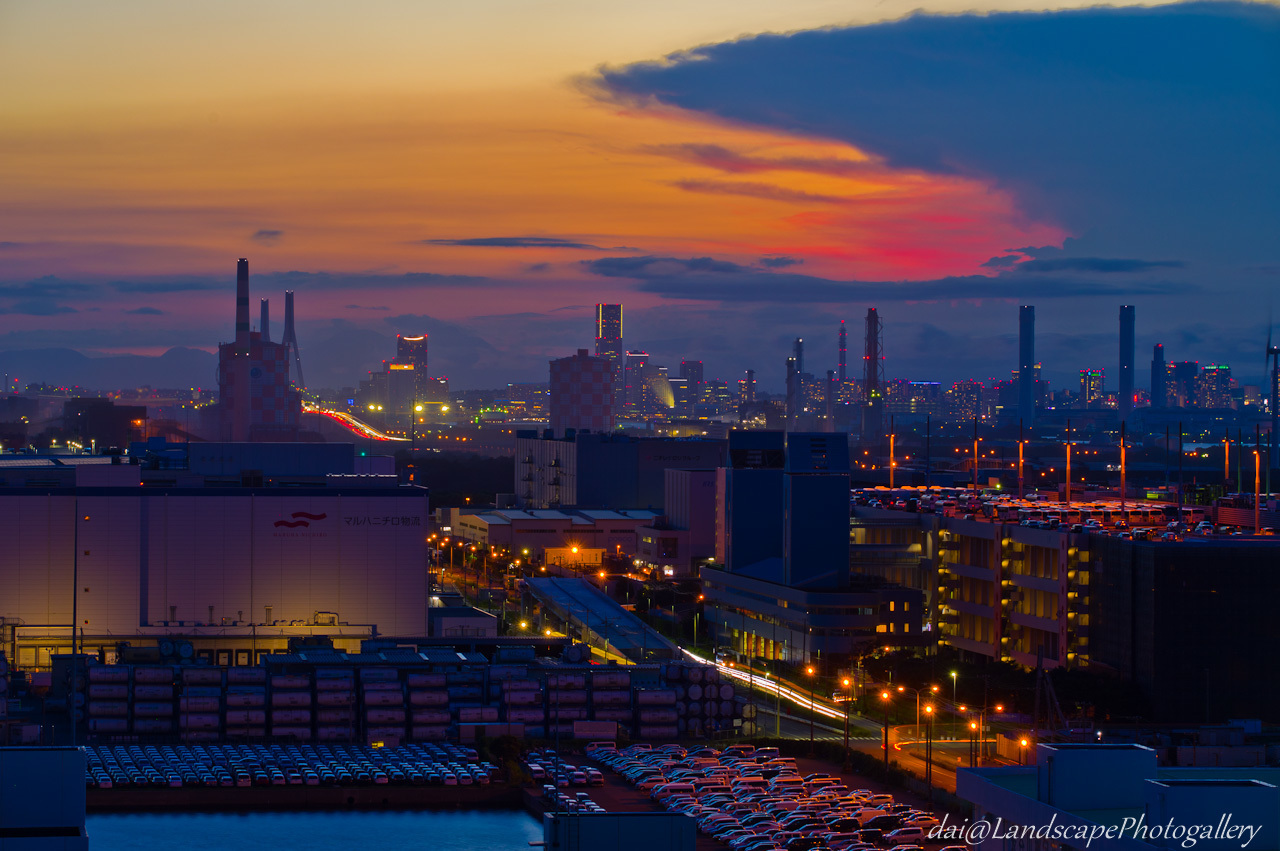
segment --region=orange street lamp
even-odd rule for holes
[[[888,768],[889,758],[889,720],[890,692],[886,690],[881,692],[880,696],[884,712],[884,721],[882,729],[883,747],[883,759],[885,767]]]

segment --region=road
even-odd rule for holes
[[[967,765],[969,750],[968,741],[953,742],[933,742],[933,760],[932,781],[934,786],[954,793],[956,788],[956,768]],[[925,743],[912,739],[913,725],[904,725],[894,730],[890,761],[921,778],[925,775]],[[810,724],[808,720],[783,712],[780,725],[772,707],[767,708],[757,705],[758,736],[779,735],[784,738],[802,741],[810,737]],[[881,728],[863,719],[855,719],[864,722],[861,726],[850,725],[850,748],[877,758],[883,757]],[[813,741],[840,742],[844,740],[844,729],[815,720],[812,730]]]

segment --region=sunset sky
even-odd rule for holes
[[[1229,361],[1240,378],[1260,377],[1268,307],[1280,269],[1280,16],[1274,6],[1228,3],[962,16],[969,4],[914,2],[622,2],[595,0],[552,2],[4,2],[0,0],[0,351],[68,347],[90,354],[159,354],[176,345],[209,350],[232,335],[235,258],[249,257],[255,297],[270,297],[278,330],[285,288],[296,289],[301,349],[312,386],[352,384],[391,352],[395,333],[432,334],[432,361],[460,387],[546,379],[546,360],[590,344],[593,303],[624,302],[627,346],[646,349],[659,364],[703,358],[709,376],[732,378],[753,367],[766,388],[780,387],[789,338],[806,336],[817,372],[835,365],[835,324],[877,306],[885,320],[887,375],[929,381],[1006,375],[1013,366],[1017,303],[1038,305],[1041,361],[1056,385],[1085,366],[1115,370],[1117,305],[1138,305],[1139,349],[1163,341],[1170,358]],[[981,13],[1018,11],[1017,3],[986,4]]]

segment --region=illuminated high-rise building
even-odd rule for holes
[[[1232,407],[1231,381],[1231,366],[1224,364],[1209,364],[1203,368],[1199,377],[1199,386],[1197,394],[1200,407],[1214,409],[1223,409]]]
[[[623,306],[619,304],[597,304],[595,326],[595,355],[609,361],[616,373],[621,366],[625,351],[623,347]]]
[[[622,416],[634,418],[644,418],[647,406],[647,399],[650,393],[646,380],[649,355],[642,351],[626,352],[623,358],[622,379],[622,399],[614,398],[615,407],[622,412]]]
[[[428,368],[428,336],[424,334],[417,337],[409,337],[402,335],[397,335],[397,348],[396,361],[403,363],[410,363],[414,365],[415,371],[419,371],[424,375],[429,375]]]
[[[1105,393],[1104,386],[1104,369],[1082,369],[1080,373],[1080,406],[1084,408],[1098,408],[1102,406]]]

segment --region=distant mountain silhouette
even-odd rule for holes
[[[0,352],[0,372],[7,374],[21,386],[42,383],[59,386],[78,386],[91,390],[103,391],[148,385],[154,388],[216,388],[217,354],[196,349],[175,347],[158,356],[126,355],[91,357],[72,349],[62,348],[22,350]]]

